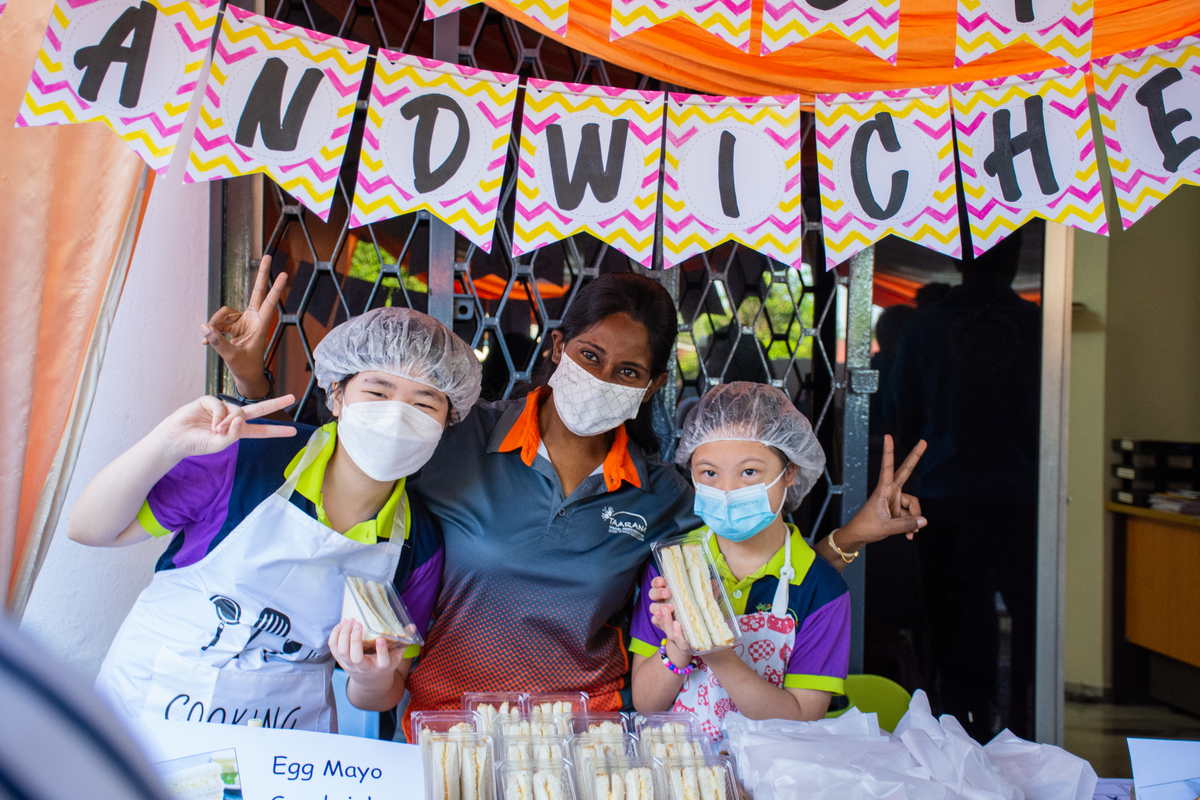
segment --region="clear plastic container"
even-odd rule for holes
[[[583,734],[594,731],[599,732],[608,732],[627,733],[631,731],[630,721],[627,715],[619,712],[590,712],[575,714],[570,718],[570,734]]]
[[[738,800],[737,786],[731,761],[722,755],[685,758],[668,758],[661,761],[661,768],[667,793],[665,800]]]
[[[582,765],[577,765],[580,787],[580,794],[583,800],[666,800],[665,774],[660,765],[650,759],[634,757],[616,757],[611,759],[590,761]]]
[[[499,737],[498,758],[507,761],[535,761],[540,764],[544,763],[557,764],[564,762],[569,754],[569,749],[565,741],[557,735],[512,735]]]
[[[516,721],[527,716],[527,697],[524,693],[486,692],[472,692],[463,694],[463,709],[475,713],[478,729],[482,732],[491,732],[499,736],[500,731],[496,727],[497,722]]]
[[[566,763],[549,765],[531,761],[517,760],[513,761],[505,760],[499,764],[497,769],[500,792],[500,800],[577,800],[571,771]]]
[[[343,598],[342,620],[355,619],[363,625],[363,652],[374,653],[376,640],[382,638],[389,642],[389,648],[424,644],[410,615],[390,580],[381,581],[369,575],[351,571],[343,571],[345,586]]]
[[[664,713],[644,714],[636,713],[632,715],[631,724],[631,730],[640,738],[645,731],[661,731],[665,733],[701,733],[697,717],[691,713],[683,712],[662,712]]]
[[[588,713],[588,696],[586,692],[571,692],[569,693],[529,693],[528,698],[529,719],[531,723],[553,723],[564,738],[572,734],[571,719],[576,715]]]
[[[497,736],[502,737],[540,735],[553,736],[561,740],[565,739],[568,735],[565,731],[569,714],[563,714],[561,719],[552,715],[538,715],[532,718],[526,714],[516,718],[496,719],[493,724],[493,731]]]
[[[691,731],[680,732],[669,728],[645,728],[638,738],[639,751],[642,756],[661,760],[673,757],[694,757],[711,755],[712,743],[708,735]]]
[[[587,764],[592,761],[603,762],[612,758],[633,757],[638,755],[636,739],[629,733],[621,731],[601,731],[597,730],[574,735],[568,741],[572,762],[582,777]]]
[[[734,646],[741,638],[737,617],[721,580],[714,560],[706,544],[709,533],[695,532],[685,536],[659,541],[652,544],[652,549],[659,572],[665,579],[675,614],[694,653],[699,655]]]
[[[418,745],[422,744],[423,735],[427,732],[440,734],[457,733],[474,733],[478,732],[475,715],[468,711],[419,711],[412,714],[411,721],[414,737]],[[482,733],[491,733],[484,730]]]
[[[424,767],[426,800],[495,800],[494,769],[494,743],[491,735],[457,730],[438,732],[425,729],[419,739]]]

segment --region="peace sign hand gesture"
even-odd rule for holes
[[[260,264],[251,298],[245,310],[240,312],[225,306],[215,312],[208,322],[201,325],[202,343],[212,347],[225,362],[234,378],[239,393],[244,397],[266,397],[271,388],[263,373],[270,323],[287,280],[287,273],[281,273],[271,285],[270,280],[271,255],[264,255]]]
[[[176,462],[186,457],[220,452],[241,438],[279,438],[295,436],[296,429],[289,426],[261,425],[248,425],[247,421],[282,409],[294,402],[295,397],[289,394],[283,397],[271,399],[241,407],[210,396],[204,396],[177,410],[164,420],[156,429],[163,455]]]

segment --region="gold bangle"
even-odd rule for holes
[[[837,529],[830,533],[827,539],[829,545],[833,550],[844,562],[848,564],[854,561],[859,555],[859,550],[849,555],[841,550],[834,541],[833,536],[839,529]]]

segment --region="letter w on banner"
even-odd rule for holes
[[[677,17],[686,18],[728,44],[744,52],[749,52],[752,15],[752,0],[613,0],[611,8],[610,41],[647,29]]]
[[[324,221],[328,218],[368,55],[368,45],[343,40],[263,17],[229,6],[223,19],[184,180],[191,183],[263,172]]]
[[[827,30],[836,32],[892,65],[896,65],[900,25],[899,16],[900,0],[765,0],[763,16],[761,54],[766,55]]]
[[[1123,227],[1129,227],[1181,184],[1200,185],[1200,36],[1192,36],[1096,60],[1093,64],[1096,96]]]
[[[950,94],[948,86],[931,88],[868,93],[819,95],[816,104],[818,161],[826,268],[832,268],[890,233],[956,258],[961,258]]]
[[[195,3],[179,0],[87,0],[61,0],[55,6],[16,121],[16,127],[102,121],[119,136],[153,169],[162,174],[168,168],[202,69],[219,7],[216,0]]]
[[[672,94],[668,103],[667,166],[664,195],[664,266],[672,266],[731,239],[785,264],[800,267],[801,259],[802,220],[800,205],[800,109],[798,96],[733,98]]]
[[[422,209],[430,211],[486,251],[490,253],[520,76],[486,71],[380,50],[376,61],[350,223],[352,228]]]
[[[530,79],[524,100],[512,255],[519,256],[584,230],[647,267],[652,264],[659,183],[664,92],[630,90]]]
[[[962,66],[1019,41],[1025,41],[1073,66],[1084,67],[1089,63],[1092,41],[1093,0],[958,0],[955,66]]]
[[[1026,75],[953,85],[952,90],[959,160],[975,256],[979,256],[1033,216],[1096,233],[1108,234],[1088,107],[1084,70],[1065,67]]]

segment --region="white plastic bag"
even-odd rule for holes
[[[1005,729],[984,747],[984,752],[1008,779],[1022,790],[1028,800],[1091,800],[1098,779],[1089,762],[1055,746],[1039,744],[1021,739]]]

